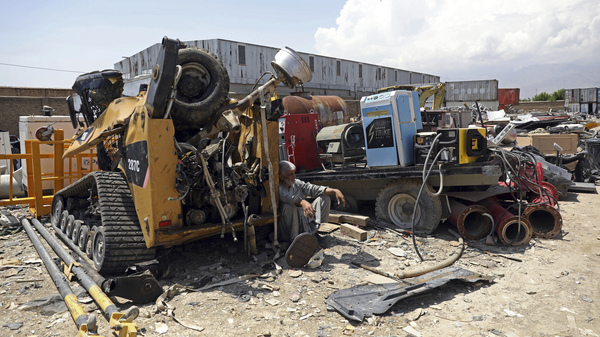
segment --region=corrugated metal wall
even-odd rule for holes
[[[314,64],[312,81],[304,85],[305,89],[315,95],[336,95],[346,98],[357,98],[374,92],[379,88],[402,84],[436,83],[440,81],[440,76],[407,71],[399,69],[299,52],[306,62]],[[275,48],[219,39],[187,41],[188,45],[203,48],[215,54],[224,64],[229,74],[232,90],[248,90],[265,71],[273,71],[270,64],[279,48]],[[155,63],[160,49],[160,44],[156,44],[140,52],[115,64],[115,69],[124,72],[125,88],[125,94],[137,94],[137,89],[141,83],[148,83],[151,70]],[[240,45],[245,52],[245,64],[240,64]]]

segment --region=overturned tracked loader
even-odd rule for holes
[[[92,258],[97,269],[103,273],[123,272],[126,267],[154,257],[156,247],[168,247],[215,235],[231,232],[236,242],[236,231],[248,232],[252,226],[272,223],[277,216],[272,213],[276,206],[276,166],[270,163],[277,160],[277,119],[279,112],[271,94],[280,82],[291,88],[311,80],[311,72],[303,59],[288,47],[278,51],[272,64],[277,74],[240,101],[228,97],[229,81],[226,69],[215,56],[201,49],[189,48],[177,40],[164,38],[150,84],[141,88],[137,97],[121,97],[123,82],[120,72],[110,70],[80,75],[73,88],[77,94],[68,98],[72,123],[79,131],[64,156],[71,155],[96,146],[101,171],[92,173],[56,193],[52,204],[52,223]]]

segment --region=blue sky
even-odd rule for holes
[[[600,87],[600,6],[596,0],[541,0],[517,1],[427,0],[421,1],[391,0],[217,1],[99,1],[95,2],[69,1],[0,1],[3,17],[0,23],[0,86],[52,87],[63,88],[71,86],[78,73],[25,68],[15,65],[85,72],[110,68],[124,56],[130,56],[160,41],[164,35],[182,40],[195,40],[219,38],[275,47],[289,46],[299,51],[400,68],[441,76],[442,81],[498,79],[500,88],[521,88],[521,97],[530,97],[541,91],[551,92],[561,88]]]

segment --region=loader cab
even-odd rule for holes
[[[112,101],[122,96],[123,88],[123,81],[122,72],[115,70],[104,70],[102,71],[96,71],[78,76],[72,88],[76,94],[72,95],[67,98],[67,103],[69,110],[69,114],[74,128],[78,128],[80,125],[78,118],[79,113],[83,116],[86,126],[91,125],[104,111]]]

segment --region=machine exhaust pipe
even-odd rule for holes
[[[538,204],[540,205],[530,206],[525,209],[522,216],[527,219],[531,224],[534,237],[544,238],[548,239],[556,237],[562,228],[562,216],[555,208],[547,204]]]
[[[508,245],[518,246],[526,244],[531,240],[533,232],[532,227],[528,220],[524,217],[516,216],[504,208],[492,198],[487,198],[478,203],[485,207],[490,211],[496,225],[496,232],[501,242]]]
[[[448,219],[449,222],[456,226],[459,233],[462,237],[468,240],[473,240],[480,239],[488,235],[492,229],[493,224],[491,218],[485,215],[490,213],[488,209],[481,205],[472,205],[468,206],[453,199],[449,199],[450,201],[451,212]]]

